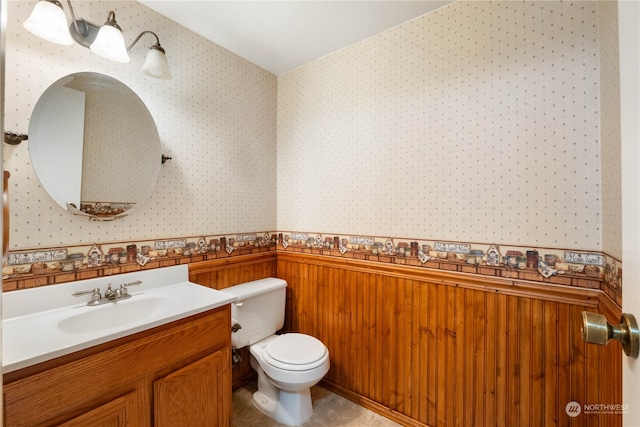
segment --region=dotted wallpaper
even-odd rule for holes
[[[102,59],[79,45],[61,46],[42,40],[22,28],[36,1],[9,1],[6,51],[5,130],[27,134],[32,110],[40,96],[51,84],[66,75],[83,71],[103,73],[119,80],[131,88],[146,104],[158,128],[163,153],[173,158],[162,166],[158,181],[151,197],[135,207],[125,219],[111,222],[92,222],[64,211],[44,192],[30,164],[28,140],[17,146],[4,145],[4,168],[10,172],[11,232],[10,250],[85,243],[136,240],[273,230],[276,225],[276,139],[277,77],[134,1],[74,1],[76,15],[94,23],[103,23],[109,10],[114,10],[127,42],[131,42],[141,31],[149,29],[157,33],[166,52],[174,78],[167,81],[152,79],[140,73],[147,49],[154,41],[153,36],[144,36],[130,53],[131,63],[121,64]]]
[[[603,251],[621,258],[622,239],[621,170],[621,153],[620,114],[618,36],[617,2],[609,1],[600,1],[598,5],[599,19],[598,23],[599,35],[599,50],[601,75],[600,84],[601,136],[602,166]]]
[[[74,1],[77,15],[96,23],[105,19],[107,11],[114,10],[128,42],[146,28],[158,33],[175,77],[168,81],[152,80],[139,72],[152,37],[143,39],[132,49],[130,65],[105,61],[79,45],[59,46],[36,38],[21,27],[36,1],[8,1],[5,107],[5,130],[27,133],[32,109],[46,88],[61,77],[84,70],[106,74],[124,82],[145,102],[158,128],[163,153],[174,158],[162,166],[152,197],[135,207],[123,221],[96,223],[66,213],[44,192],[30,164],[28,140],[17,146],[4,145],[4,168],[10,172],[11,249],[277,230],[344,235],[369,235],[600,251],[620,257],[620,177],[617,84],[616,9],[607,2],[457,2],[278,77],[237,56],[134,1]]]
[[[160,165],[157,147],[159,141],[155,123],[143,102],[124,85],[108,85],[99,81],[91,88],[82,90],[86,93],[85,124],[81,201],[133,203],[137,201],[144,201],[153,190],[145,183],[154,181],[146,177],[157,177]],[[98,90],[104,86],[107,90]]]
[[[599,250],[603,247],[602,154],[606,152],[606,168],[620,169],[613,152],[601,145],[601,111],[600,94],[599,10],[597,2],[480,2],[457,2],[279,77],[278,84],[278,229],[368,235],[384,235],[452,241],[464,241]],[[605,249],[619,255],[619,225],[614,206],[607,210],[607,231],[613,234]],[[620,199],[614,172],[607,180],[608,199]],[[613,135],[607,145],[617,145]]]

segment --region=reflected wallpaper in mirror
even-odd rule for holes
[[[161,150],[158,133],[154,121],[145,105],[133,91],[122,83],[108,76],[95,73],[84,72],[70,75],[57,81],[45,91],[34,108],[29,130],[30,136],[29,148],[33,166],[40,181],[47,192],[60,206],[76,214],[87,215],[93,219],[113,219],[123,216],[128,209],[148,198],[153,190],[159,173]]]

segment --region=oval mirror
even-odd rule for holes
[[[45,91],[36,104],[29,124],[29,148],[32,164],[40,182],[49,195],[63,208],[77,215],[83,215],[93,220],[111,220],[125,217],[128,210],[147,199],[151,195],[159,175],[161,163],[161,146],[157,129],[150,113],[140,98],[128,87],[112,77],[92,72],[82,72],[69,75],[55,82]]]

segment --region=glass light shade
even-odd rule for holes
[[[147,55],[144,64],[142,68],[142,72],[147,75],[154,78],[167,80],[172,78],[172,75],[170,71],[168,61],[164,52],[157,48],[151,47]]]
[[[35,6],[29,18],[23,24],[24,28],[35,35],[51,42],[63,45],[72,45],[73,41],[70,35],[67,25],[67,20],[61,5],[45,0],[41,0]]]
[[[99,56],[117,62],[125,63],[130,61],[130,59],[126,49],[124,38],[120,30],[110,25],[103,25],[100,29],[96,37],[95,41],[91,44],[90,49]]]

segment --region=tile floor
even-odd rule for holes
[[[311,392],[314,408],[314,414],[308,421],[304,423],[302,427],[395,427],[400,425],[325,389],[317,385],[311,388]],[[255,381],[233,393],[232,408],[232,427],[278,427],[283,426],[262,413],[253,405],[252,396],[257,389]]]

